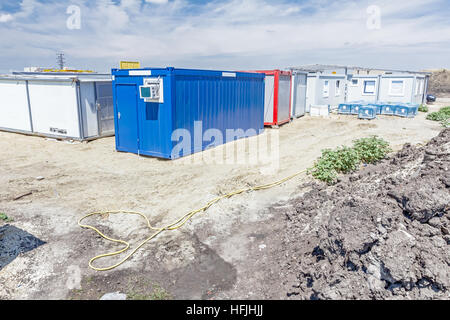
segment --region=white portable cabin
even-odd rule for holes
[[[357,75],[355,76],[350,76],[347,86],[347,102],[362,101],[366,102],[371,103],[378,101],[379,90],[380,86],[380,82],[381,76],[375,75]]]
[[[112,94],[112,80],[111,75],[103,74],[54,74],[32,73],[14,73],[13,75],[0,75],[0,130],[31,134],[56,138],[79,140],[88,140],[104,136],[114,135],[114,118]]]
[[[337,107],[341,103],[345,103],[346,91],[346,74],[321,73],[313,72],[308,74],[307,85],[306,111],[310,112],[311,105],[327,105],[331,107]]]
[[[311,105],[327,105],[332,109],[342,103],[358,101],[363,101],[368,103],[375,102],[389,102],[412,103],[418,104],[425,103],[426,99],[428,83],[430,74],[425,72],[405,71],[331,65],[309,65],[298,67],[292,67],[293,72],[298,71],[307,72],[306,105],[306,112],[310,112]]]
[[[356,101],[374,102],[377,101],[388,102],[411,103],[420,104],[425,101],[427,92],[428,77],[426,75],[416,74],[401,74],[403,73],[394,74],[388,73],[390,74],[370,75],[354,75],[349,77],[347,102]]]
[[[390,75],[383,75],[381,78],[381,83],[379,93],[379,101],[409,103],[420,104],[425,102],[426,98],[428,77],[413,74],[407,75],[397,75],[394,74]]]

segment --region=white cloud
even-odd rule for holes
[[[138,59],[145,65],[158,66],[171,65],[188,67],[221,68],[245,68],[282,67],[312,63],[331,63],[360,64],[369,66],[402,67],[418,69],[430,63],[448,63],[444,57],[450,53],[450,23],[447,19],[448,10],[431,10],[446,3],[442,0],[410,0],[406,2],[382,0],[376,1],[381,10],[381,30],[371,30],[367,28],[367,4],[351,0],[342,1],[278,2],[266,0],[227,0],[210,2],[199,7],[186,0],[161,1],[157,0],[147,2],[166,4],[162,6],[143,6],[140,0],[101,0],[95,1],[75,0],[44,5],[32,0],[24,0],[13,26],[6,24],[0,25],[0,40],[9,46],[0,48],[1,62],[0,69],[8,70],[12,68],[21,69],[26,64],[42,65],[46,63],[54,63],[54,51],[64,50],[71,65],[77,63],[104,71],[124,59]],[[82,28],[78,30],[66,30],[66,7],[73,3],[81,7]],[[17,65],[5,65],[13,60]]]
[[[10,14],[0,14],[0,23],[5,23],[13,20],[15,18]]]
[[[148,3],[159,4],[164,4],[168,3],[168,0],[146,0],[144,1]]]

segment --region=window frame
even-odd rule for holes
[[[323,96],[324,98],[328,98],[329,97],[330,85],[330,81],[328,80],[324,80],[323,87]],[[327,88],[327,90],[324,89]]]
[[[373,80],[363,80],[362,93],[362,95],[368,96],[372,96],[376,95],[377,81],[376,79],[371,79]],[[374,87],[373,92],[366,92],[366,83],[369,82],[374,82],[373,89]]]
[[[336,80],[335,83],[335,96],[338,97],[341,95],[341,80]],[[339,87],[338,85],[339,82]]]
[[[389,96],[402,97],[406,96],[405,95],[405,80],[401,79],[390,79],[389,84],[389,93],[388,91]],[[392,90],[392,86],[394,82],[401,82],[402,84],[402,92],[400,93],[393,93]]]

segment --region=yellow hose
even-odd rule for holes
[[[272,183],[238,190],[216,198],[207,203],[206,205],[198,209],[189,212],[174,222],[164,227],[160,228],[153,227],[147,217],[147,216],[140,212],[128,211],[110,211],[94,212],[84,216],[78,220],[78,225],[83,228],[91,229],[98,233],[100,236],[109,241],[119,243],[126,245],[123,249],[116,251],[95,256],[89,262],[89,267],[97,271],[106,271],[111,270],[119,266],[129,259],[133,255],[145,244],[163,232],[169,230],[175,230],[181,227],[195,215],[200,212],[205,211],[214,204],[225,198],[229,198],[235,195],[250,191],[254,191],[268,189],[279,185],[305,172],[306,172],[306,169],[289,176],[285,178]],[[150,230],[155,231],[153,234],[143,241],[133,250],[119,262],[111,266],[103,268],[100,268],[93,266],[93,262],[101,258],[111,256],[118,255],[126,251],[130,248],[130,244],[126,241],[109,237],[93,226],[81,224],[83,220],[94,215],[117,214],[120,213],[138,215],[145,219],[147,225]]]

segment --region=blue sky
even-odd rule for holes
[[[0,0],[0,73],[21,69],[26,66],[55,67],[55,56],[57,51],[65,52],[68,66],[106,72],[123,60],[136,60],[149,67],[173,66],[177,67],[236,70],[240,69],[277,68],[316,63],[327,64],[339,64],[417,70],[428,68],[450,68],[450,3],[446,0],[379,0],[371,1],[339,0],[218,0],[212,1],[190,0],[85,0],[57,1],[53,0]],[[66,12],[69,5],[76,5],[80,10],[80,29],[69,29],[66,24],[71,15]],[[367,9],[374,5],[380,12],[379,28],[367,27],[373,16]]]

